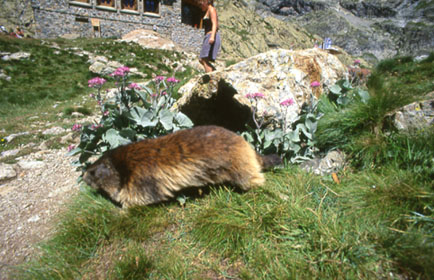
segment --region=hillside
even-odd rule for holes
[[[352,56],[364,59],[375,64],[379,60],[392,57],[396,55],[409,55],[413,56],[428,55],[434,48],[434,1],[428,0],[415,1],[355,0],[299,0],[295,1],[283,0],[220,0],[216,3],[223,36],[223,57],[229,59],[245,58],[274,48],[299,49],[312,47],[316,41],[320,41],[327,36],[333,40],[333,45],[341,48]],[[14,1],[0,1],[0,24],[4,25],[9,29],[14,29],[18,25],[23,26],[28,34],[32,36],[34,29],[30,0]]]
[[[330,37],[335,44],[354,56],[362,57],[373,62],[398,55],[426,55],[434,49],[434,1],[428,0],[415,1],[387,0],[299,0],[295,1],[283,0],[259,0],[255,1],[243,1],[259,13],[265,16],[274,16],[279,19],[305,28],[311,33],[323,37]]]

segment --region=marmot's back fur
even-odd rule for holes
[[[260,170],[282,163],[277,155],[263,156],[256,153],[249,144],[240,136],[224,128],[213,126],[201,126],[191,129],[183,130],[155,139],[149,139],[119,147],[108,152],[87,168],[83,180],[92,187],[103,191],[115,201],[126,207],[134,205],[147,205],[167,200],[173,197],[174,193],[188,187],[196,187],[227,182],[238,186],[243,190],[248,190],[253,187],[263,184],[266,180]]]

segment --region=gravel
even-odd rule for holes
[[[60,150],[44,150],[18,158],[18,163],[10,166],[15,170],[16,176],[0,183],[0,270],[0,279],[8,279],[7,272],[15,266],[29,260],[36,251],[37,244],[46,239],[53,233],[56,217],[61,210],[65,209],[64,205],[79,189],[77,179],[80,175],[71,164],[73,158],[66,156],[67,150],[65,148]]]

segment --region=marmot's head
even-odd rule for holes
[[[119,202],[119,193],[121,190],[121,182],[120,175],[111,161],[109,157],[103,156],[98,160],[87,168],[84,174],[83,179],[88,185],[95,189],[103,192],[110,196],[112,200]]]

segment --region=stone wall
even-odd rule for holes
[[[140,8],[136,11],[125,10],[118,8],[110,8],[98,6],[96,0],[89,0],[89,4],[75,1],[61,0],[33,0],[32,5],[36,27],[35,38],[56,38],[62,36],[82,37],[84,38],[97,36],[106,37],[114,37],[119,38],[131,31],[138,29],[153,29],[187,50],[199,52],[202,41],[204,31],[185,24],[181,23],[181,0],[161,1],[158,14],[150,13],[144,13],[142,7],[143,0],[137,0]],[[91,19],[99,19],[100,33],[92,26]],[[116,0],[115,7],[121,7],[121,0]]]

